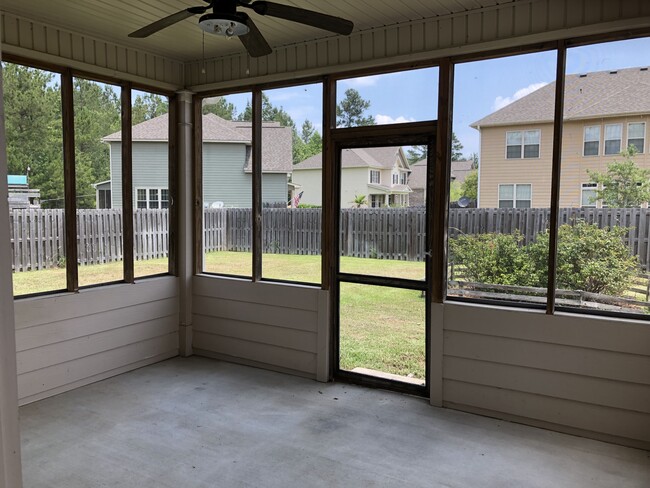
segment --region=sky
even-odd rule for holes
[[[479,151],[479,133],[470,124],[554,80],[556,67],[556,56],[554,51],[481,61],[456,64],[454,94],[454,131],[462,144],[465,156]],[[436,119],[437,113],[438,68],[427,68],[411,71],[344,80],[337,82],[337,102],[343,98],[346,89],[351,88],[358,90],[363,98],[372,102],[367,114],[372,114],[379,123],[388,123]],[[568,49],[567,58],[567,74],[650,65],[650,38],[605,43]],[[321,86],[317,84],[299,87],[270,90],[265,92],[275,106],[281,106],[291,115],[299,129],[305,119],[310,120],[318,130],[322,129]],[[242,111],[250,98],[249,94],[226,97]]]

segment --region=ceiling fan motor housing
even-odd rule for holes
[[[208,33],[228,37],[239,36],[247,34],[250,29],[236,14],[232,14],[220,12],[221,13],[212,13],[203,15],[199,20],[199,25],[201,29]]]

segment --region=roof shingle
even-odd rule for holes
[[[576,120],[628,114],[650,113],[650,71],[646,68],[633,68],[576,74],[566,76],[564,108],[564,120]],[[545,123],[553,121],[554,113],[555,82],[553,82],[471,124],[475,128],[479,127],[531,123]]]

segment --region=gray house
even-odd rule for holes
[[[252,167],[251,150],[252,128],[250,122],[225,120],[213,114],[203,115],[203,199],[205,207],[252,207]],[[133,126],[132,134],[133,144],[133,168],[134,208],[167,208],[169,204],[168,179],[168,116],[166,114]],[[292,169],[292,133],[290,128],[281,126],[279,122],[264,122],[262,133],[263,203],[271,204],[280,203],[286,204],[288,196],[288,177]],[[98,208],[120,208],[122,200],[121,171],[121,133],[117,132],[102,139],[110,145],[110,158],[111,180],[95,184]]]

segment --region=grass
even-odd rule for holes
[[[65,267],[42,270],[13,273],[13,287],[15,296],[62,290],[66,290],[66,271]],[[79,285],[86,286],[123,280],[123,265],[122,260],[110,263],[97,265],[83,266],[78,267]],[[135,261],[134,270],[136,278],[168,272],[168,258],[163,258],[144,261]]]

